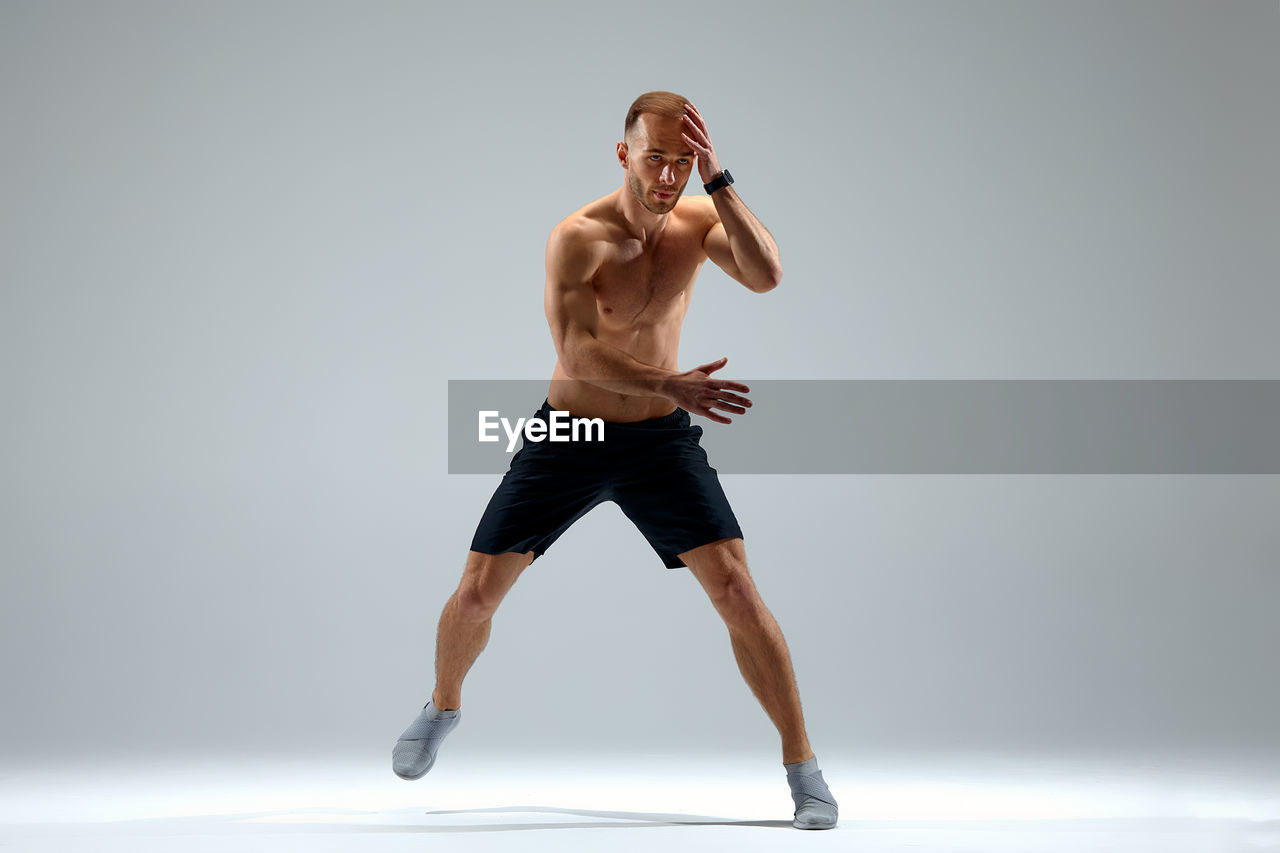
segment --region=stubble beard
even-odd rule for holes
[[[628,186],[633,195],[647,211],[657,214],[669,213],[674,207],[679,198],[679,193],[673,189],[671,198],[664,203],[650,197],[651,191],[644,189],[641,180],[632,173],[628,178]]]

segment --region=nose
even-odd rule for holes
[[[675,172],[672,166],[668,164],[662,167],[659,179],[661,183],[669,185],[674,185],[676,181]]]

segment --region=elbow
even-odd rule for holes
[[[766,293],[776,288],[782,279],[782,272],[780,267],[775,267],[765,278],[758,282],[754,290],[759,293]]]
[[[578,339],[565,340],[559,351],[559,360],[562,370],[571,378],[579,378],[584,372],[583,368],[587,358],[585,341]]]
[[[561,352],[559,356],[559,364],[562,371],[570,378],[578,379],[579,365],[576,354],[567,349]]]

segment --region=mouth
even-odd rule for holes
[[[667,200],[674,196],[674,192],[670,192],[654,191],[654,194],[661,200]]]

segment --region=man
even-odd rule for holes
[[[404,779],[418,779],[432,767],[441,741],[460,721],[461,682],[487,641],[494,611],[520,574],[581,516],[604,500],[614,500],[640,530],[668,568],[689,567],[725,621],[740,671],[781,735],[783,762],[792,793],[796,828],[828,829],[836,824],[837,807],[808,742],[788,648],[777,623],[760,598],[748,570],[741,530],[699,440],[703,428],[690,425],[690,412],[726,424],[750,407],[747,385],[711,376],[728,361],[724,358],[681,373],[676,366],[679,336],[698,271],[708,258],[754,293],[771,291],[782,278],[776,243],[731,187],[732,176],[721,170],[701,112],[679,95],[659,90],[641,95],[630,107],[616,154],[626,176],[622,187],[574,212],[554,228],[547,243],[545,309],[558,357],[547,397],[535,417],[545,422],[552,410],[605,421],[603,442],[524,442],[487,507],[474,536],[461,582],[443,609],[437,636],[436,684],[430,701],[399,739],[393,752],[393,770]],[[695,163],[709,197],[681,198]]]

